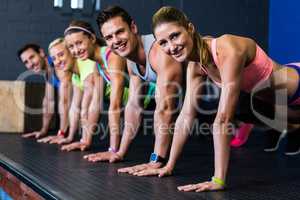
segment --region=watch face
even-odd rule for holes
[[[153,153],[152,153],[150,157],[150,161],[153,162],[157,162],[158,156],[157,154]]]

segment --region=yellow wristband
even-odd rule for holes
[[[212,182],[222,187],[225,187],[225,181],[219,178],[213,176],[211,179]]]

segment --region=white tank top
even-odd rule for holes
[[[130,67],[135,75],[139,76],[142,80],[150,82],[156,82],[157,76],[152,67],[150,64],[149,56],[150,50],[155,41],[155,39],[153,35],[151,34],[147,34],[149,35],[142,35],[141,37],[144,48],[145,53],[146,57],[146,67],[145,74],[143,75],[140,73],[139,66],[138,64],[130,60],[128,60],[128,67]]]

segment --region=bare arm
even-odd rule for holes
[[[80,122],[80,106],[82,97],[82,93],[81,89],[77,86],[74,85],[72,95],[73,93],[72,99],[71,106],[69,110],[69,125],[70,123],[68,135],[66,138],[60,138],[49,143],[53,143],[64,144],[69,143],[73,141],[75,134],[78,129]]]
[[[87,77],[84,82],[84,91],[81,104],[81,114],[80,114],[82,130],[82,136],[80,142],[75,142],[71,144],[62,146],[61,150],[72,151],[70,150],[80,149],[81,151],[85,150],[90,147],[92,140],[92,136],[97,125],[99,117],[101,107],[103,92],[103,80],[98,74],[94,72]]]
[[[150,62],[157,74],[157,80],[155,100],[156,100],[156,106],[154,114],[154,123],[155,141],[154,152],[161,157],[166,158],[169,148],[171,140],[170,130],[175,119],[176,107],[176,97],[180,96],[179,92],[181,87],[182,75],[182,65],[170,57],[165,54],[159,47],[157,48],[154,46],[149,56]],[[158,168],[164,163],[160,162],[148,162],[148,163],[120,169],[119,168],[118,172],[131,174],[138,175],[138,172],[154,168]]]
[[[68,113],[72,96],[72,93],[71,74],[67,72],[57,70],[56,73],[59,78],[60,82],[59,89],[59,93],[58,97],[59,97],[58,107],[59,111],[60,127],[58,132],[56,136],[51,136],[38,140],[38,142],[43,142],[48,143],[46,142],[55,143],[59,143],[59,141],[64,140],[65,140],[66,132],[69,125]]]
[[[157,175],[160,177],[167,175],[171,175],[174,168],[177,160],[181,153],[184,145],[188,137],[197,113],[197,107],[200,95],[203,87],[202,85],[206,77],[202,76],[196,75],[195,68],[200,67],[192,65],[187,68],[186,91],[183,106],[179,115],[176,121],[173,139],[169,159],[165,167],[157,169],[149,168],[138,172],[133,175],[140,176],[146,176]]]
[[[72,85],[69,77],[64,77],[62,81],[61,79],[59,90],[59,106],[60,124],[60,130],[64,132],[66,132],[67,128],[69,124],[68,115],[71,99],[72,89]]]
[[[125,125],[119,151],[116,153],[122,158],[123,158],[127,152],[130,145],[132,141],[136,135],[140,124],[141,123],[143,107],[142,106],[140,97],[142,93],[141,81],[139,77],[132,75],[130,75],[130,84],[129,91],[130,95],[125,109]]]
[[[200,192],[208,190],[216,190],[223,189],[224,185],[220,181],[225,183],[229,162],[230,152],[230,142],[231,134],[229,134],[230,128],[230,123],[232,118],[234,114],[240,91],[241,76],[241,72],[246,62],[245,50],[236,43],[225,38],[223,38],[218,41],[219,48],[217,48],[219,63],[220,63],[219,70],[222,82],[221,95],[218,108],[217,115],[215,119],[213,128],[214,150],[214,159],[215,163],[214,178],[219,180],[218,182],[214,181],[210,181],[178,187],[179,190],[184,191],[193,191]]]
[[[80,120],[81,101],[82,97],[82,92],[80,88],[76,86],[73,86],[73,94],[71,106],[69,114],[70,125],[68,137],[68,142],[71,142],[74,138],[74,136],[78,128]]]
[[[110,103],[108,115],[109,122],[110,138],[110,147],[114,149],[114,150],[118,150],[121,136],[120,123],[121,110],[123,93],[124,89],[124,84],[126,77],[126,71],[125,73],[126,65],[126,60],[112,53],[111,52],[108,66],[109,64],[109,72],[111,80],[111,86]]]
[[[83,130],[88,132],[86,134],[87,138],[85,142],[88,146],[91,145],[92,139],[93,134],[95,134],[95,130],[99,130],[97,126],[98,126],[98,122],[100,115],[100,114],[103,109],[104,85],[104,81],[102,77],[96,72],[94,73],[93,74],[93,80],[94,86],[92,92],[92,98],[89,106],[88,107],[88,113],[87,128]]]
[[[170,155],[166,168],[168,169],[169,173],[173,170],[178,159],[183,149],[183,147],[188,137],[194,121],[197,114],[197,110],[198,102],[197,96],[201,94],[203,86],[203,82],[205,81],[205,77],[195,75],[195,71],[196,70],[192,69],[198,66],[190,66],[187,71],[187,75],[186,92],[183,106],[181,111],[176,121],[174,134],[171,148]]]
[[[182,88],[182,79],[183,73],[181,64],[170,58],[171,57],[163,56],[166,58],[161,57],[160,61],[156,64],[160,67],[156,69],[157,75],[157,84],[155,100],[156,100],[156,108],[154,114],[154,123],[155,141],[154,152],[164,158],[166,159],[171,140],[170,132],[173,125],[175,119],[176,109],[176,99],[181,95],[180,91]]]
[[[81,109],[81,113],[82,131],[83,129],[82,136],[82,142],[86,143],[89,146],[91,143],[92,135],[94,127],[97,123],[99,116],[102,102],[103,92],[103,78],[98,75],[97,73],[93,73],[88,76],[84,82],[84,92],[82,100]]]
[[[81,105],[81,120],[87,120],[88,116],[88,108],[91,102],[91,101],[93,94],[93,88],[94,86],[92,80],[92,75],[89,75],[84,82],[83,89],[83,93]]]
[[[221,67],[219,68],[222,82],[221,95],[219,103],[217,115],[214,122],[213,133],[214,143],[215,165],[215,169],[214,176],[219,178],[225,181],[226,177],[229,160],[230,146],[229,144],[231,135],[229,134],[230,122],[235,112],[236,106],[240,92],[241,76],[241,72],[244,66],[246,61],[246,57],[243,50],[238,50],[234,44],[224,41],[224,45],[220,42],[220,54],[219,59]]]
[[[40,134],[36,135],[36,138],[46,135],[49,129],[50,124],[52,117],[54,113],[55,100],[54,97],[54,89],[52,85],[47,82],[45,88],[45,95],[43,99],[43,118],[42,127],[40,131]]]

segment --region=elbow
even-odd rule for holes
[[[88,111],[85,109],[81,109],[80,112],[80,119],[83,120],[88,120]]]
[[[225,127],[229,126],[231,121],[232,121],[230,115],[226,113],[223,112],[218,114],[217,115],[214,121],[214,127],[223,127],[227,126]]]
[[[120,112],[121,108],[121,102],[119,102],[113,101],[115,102],[111,102],[109,106],[109,112],[112,113]]]
[[[71,114],[75,113],[73,114],[80,114],[81,113],[81,109],[80,105],[75,104],[71,104],[71,106],[69,110],[69,113]]]
[[[128,103],[126,105],[125,109],[125,113],[135,113],[139,114],[142,113],[142,109],[143,110],[141,106],[137,103],[128,101]]]
[[[155,109],[154,116],[155,121],[160,121],[171,122],[173,118],[173,114],[174,114],[172,107],[166,106],[165,105],[164,109]]]
[[[193,110],[194,111],[188,111],[188,112],[184,110],[182,110],[182,112],[180,114],[180,118],[185,120],[188,121],[193,120],[196,116],[197,112]]]
[[[160,118],[163,118],[168,120],[172,120],[173,116],[179,112],[178,106],[176,106],[176,101],[174,99],[170,99],[156,98],[156,106],[154,114],[154,116],[156,116]]]
[[[45,116],[48,115],[52,116],[54,112],[55,103],[54,100],[44,99],[42,106],[43,106],[43,113]]]
[[[43,103],[42,103],[45,108],[45,106],[54,105],[55,101],[54,98],[49,98],[45,97],[43,100]]]
[[[168,118],[173,115],[172,114],[171,110],[155,110],[154,115],[158,117],[164,118]]]
[[[178,128],[180,128],[188,126],[192,123],[193,123],[193,122],[196,117],[196,112],[188,112],[183,109],[180,113],[180,114],[177,119],[176,122],[175,126]]]
[[[52,112],[45,112],[44,115],[45,118],[50,119],[52,118],[53,114]]]
[[[62,98],[64,99],[60,100],[59,104],[62,109],[67,109],[69,104],[69,102],[67,98]]]

